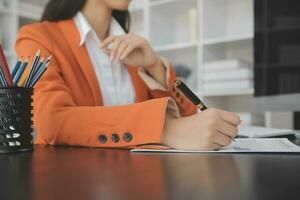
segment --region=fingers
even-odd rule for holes
[[[108,48],[109,44],[116,42],[114,41],[119,37],[115,36],[109,36],[109,37],[102,41],[102,43],[100,47],[103,48]]]
[[[225,134],[231,138],[235,138],[237,136],[238,132],[238,128],[235,126],[229,123],[222,120],[220,120],[217,124],[217,130]]]
[[[120,60],[124,60],[134,49],[134,46],[132,45],[128,45],[122,54],[120,58]]]
[[[231,144],[232,138],[220,132],[216,132],[215,134],[214,132],[213,139],[214,143],[215,143],[222,146],[226,146]]]
[[[225,146],[231,144],[231,141],[238,133],[237,125],[240,123],[240,119],[236,114],[225,111],[214,109],[209,109],[205,111],[202,113],[208,116],[204,116],[207,120],[208,118],[207,123],[209,131],[210,132],[208,137],[211,139],[207,139],[211,142],[214,142],[220,145]]]
[[[110,56],[113,57],[113,58],[115,64],[119,61],[121,61],[128,57],[136,48],[138,48],[137,44],[128,44],[124,41],[123,41],[115,48],[117,49],[112,50],[111,54],[114,54]]]
[[[101,47],[104,53],[105,53],[110,56],[110,60],[116,64],[119,61],[123,60],[132,53],[135,49],[136,48],[140,47],[138,46],[143,44],[139,41],[142,39],[133,34],[126,34],[128,35],[120,36],[113,36],[109,37],[103,41]],[[107,46],[111,44],[113,44],[113,46],[110,50]]]
[[[203,148],[203,150],[207,150],[210,151],[215,150],[219,150],[222,146],[218,144],[214,143],[210,145]]]
[[[115,62],[119,61],[121,56],[127,47],[128,46],[127,43],[123,42],[119,45],[119,46],[118,50],[117,50],[115,58]]]
[[[239,116],[231,112],[226,111],[222,110],[219,110],[221,116],[223,120],[236,126],[240,124],[241,122],[241,120]]]
[[[116,55],[119,48],[122,42],[122,40],[120,39],[116,40],[115,40],[114,44],[111,50],[110,56],[110,60],[115,63],[116,63]]]
[[[110,56],[111,52],[111,50],[106,48],[103,48],[102,51],[109,56]]]

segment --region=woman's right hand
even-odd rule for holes
[[[215,109],[208,109],[192,116],[176,119],[166,117],[165,129],[163,139],[163,144],[169,147],[177,149],[194,150],[215,150],[220,148],[231,144],[232,138],[236,137],[238,133],[238,126],[241,122],[239,116],[233,113],[221,110]]]

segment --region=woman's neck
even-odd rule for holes
[[[88,2],[82,10],[82,14],[83,13],[87,20],[95,31],[100,40],[102,41],[106,38],[108,37],[110,25],[112,17],[112,10],[104,6],[100,5],[95,6],[94,4],[90,4]]]

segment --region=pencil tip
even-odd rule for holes
[[[36,55],[40,55],[41,51],[41,49],[39,49],[36,54]]]

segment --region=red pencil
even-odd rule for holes
[[[2,65],[3,71],[6,79],[9,86],[12,86],[13,84],[12,80],[8,66],[4,53],[3,49],[2,48],[1,43],[0,45],[0,61]]]

